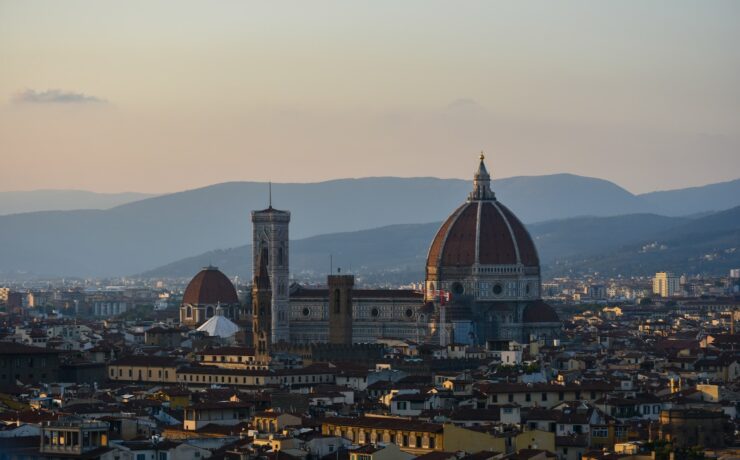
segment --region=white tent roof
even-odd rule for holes
[[[211,336],[217,336],[223,338],[227,338],[232,336],[239,331],[239,327],[233,322],[224,316],[217,314],[204,323],[204,324],[197,328],[198,331],[205,331]]]

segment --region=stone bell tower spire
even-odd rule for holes
[[[495,200],[495,193],[491,190],[490,181],[491,183],[490,176],[484,162],[485,156],[482,151],[479,158],[480,160],[478,168],[474,175],[473,190],[468,197],[468,201],[488,201]]]
[[[265,269],[269,278],[270,300],[270,343],[274,344],[282,341],[289,342],[289,234],[290,212],[274,209],[270,201],[269,208],[258,211],[252,211],[253,235],[253,274],[258,275]]]

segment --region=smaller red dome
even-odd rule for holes
[[[209,266],[200,271],[190,282],[185,290],[182,300],[183,304],[200,305],[215,305],[219,303],[226,305],[239,303],[237,293],[232,283],[217,267]]]
[[[561,322],[557,314],[553,308],[542,300],[538,300],[529,304],[524,310],[522,320],[523,323],[550,323]]]

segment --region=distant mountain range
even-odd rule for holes
[[[156,195],[132,192],[116,193],[101,193],[79,190],[35,190],[33,191],[16,191],[0,192],[0,215],[44,211],[76,210],[83,209],[107,209],[124,204],[152,197]]]
[[[740,267],[740,206],[729,210],[693,219],[640,214],[611,217],[580,217],[528,225],[529,230],[538,246],[545,276],[594,273],[648,275],[661,270],[678,272],[725,274],[731,268]],[[329,271],[328,253],[332,255],[334,267],[340,266],[357,273],[360,282],[378,284],[420,281],[423,277],[427,249],[440,223],[409,225],[397,225],[368,230],[324,235],[291,242],[291,273],[298,281],[321,282]],[[202,266],[217,265],[228,275],[251,279],[251,246],[245,245],[233,249],[212,251],[172,263],[144,273],[145,277],[191,278]]]
[[[731,268],[740,268],[740,206],[729,210],[695,219],[609,250],[587,253],[574,257],[563,257],[556,260],[556,265],[547,267],[550,271],[561,274],[574,273],[600,273],[604,275],[612,275],[629,273],[645,275],[664,270],[680,273],[692,273],[727,274]]]
[[[7,276],[32,273],[42,276],[107,276],[130,275],[217,248],[240,247],[251,240],[250,210],[264,208],[267,204],[267,183],[233,182],[144,199],[104,210],[49,211],[0,216],[0,272]],[[328,263],[329,249],[338,243],[339,233],[353,232],[392,225],[384,241],[390,245],[394,238],[402,238],[396,254],[409,254],[408,265],[416,267],[420,251],[422,259],[436,226],[397,225],[442,221],[464,200],[472,185],[470,180],[423,178],[381,178],[346,179],[306,184],[273,184],[273,205],[292,212],[291,239],[301,240],[318,235],[324,245],[308,246],[315,256],[306,256],[306,270],[321,271]],[[568,219],[580,216],[610,216],[651,213],[673,216],[706,213],[740,204],[740,180],[696,188],[635,196],[609,181],[566,174],[548,176],[516,177],[494,181],[494,189],[499,199],[509,207],[526,223]],[[553,253],[555,257],[563,252],[549,247],[584,248],[590,238],[605,241],[606,247],[622,241],[608,224],[582,218],[570,232],[581,237],[562,240],[549,236],[548,230],[556,222],[546,222],[540,235],[537,226],[531,226],[544,261]],[[337,263],[371,267],[376,256],[380,268],[384,255],[368,242],[368,250]],[[652,230],[660,230],[665,218],[653,216]],[[292,263],[299,264],[302,253],[294,252]],[[424,236],[413,246],[413,232]],[[362,248],[362,240],[354,240],[353,247]],[[405,230],[408,240],[394,233]],[[297,251],[303,243],[295,241],[293,249]],[[300,265],[295,265],[294,273],[300,273]],[[595,240],[592,247],[604,248]],[[331,252],[341,259],[341,255],[333,248]]]

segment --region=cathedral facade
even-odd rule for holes
[[[430,341],[430,324],[432,320],[433,306],[424,302],[422,293],[412,290],[352,289],[350,302],[351,320],[350,324],[331,325],[333,303],[330,298],[331,286],[325,289],[306,288],[295,284],[291,289],[290,302],[291,343],[302,343],[330,342],[331,332],[338,329],[351,327],[352,343],[373,343],[379,338],[401,338],[421,342]]]

